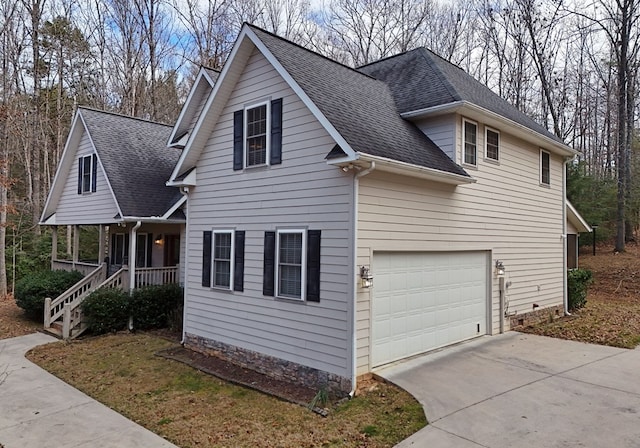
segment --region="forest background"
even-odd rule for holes
[[[352,67],[422,46],[456,64],[580,152],[575,161],[568,165],[568,197],[589,222],[598,224],[598,239],[615,238],[615,250],[623,251],[627,242],[633,239],[640,222],[640,147],[637,128],[640,0],[469,0],[5,0],[0,3],[0,294],[6,294],[18,278],[49,266],[51,235],[38,225],[76,106],[86,106],[173,125],[200,65],[220,70],[244,21],[251,23]]]

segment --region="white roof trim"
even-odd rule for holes
[[[247,38],[257,48],[309,109],[316,118],[323,126],[334,140],[343,150],[346,154],[354,160],[357,158],[357,154],[302,89],[251,29],[248,25],[244,24],[230,54],[220,74],[193,130],[189,135],[189,139],[176,165],[167,185],[180,185],[174,183],[174,179],[187,169],[183,165],[188,155],[193,149],[193,143],[212,105],[215,101],[222,86],[227,80],[231,67],[235,62],[236,56],[243,41]]]
[[[390,172],[407,176],[406,175],[449,184],[458,185],[475,183],[477,180],[471,177],[461,175],[412,164],[392,159],[360,153],[360,160],[372,162],[376,162],[376,170]]]
[[[526,136],[535,140],[537,145],[552,148],[555,153],[564,156],[574,156],[579,153],[574,149],[549,137],[499,114],[467,101],[458,101],[442,105],[406,112],[401,114],[402,118],[411,119],[441,115],[447,113],[456,113],[473,112],[482,116],[487,116],[495,120],[513,128],[515,132],[506,129],[502,132],[514,134],[526,140]],[[480,118],[472,116],[469,118]]]
[[[166,145],[171,147],[182,143],[182,138],[176,142],[173,140],[177,137],[176,133],[182,122],[189,108],[202,79],[204,78],[207,83],[213,88],[215,83],[214,82],[203,67],[201,67],[194,83],[184,104],[178,117],[175,123],[171,134]]]
[[[168,210],[165,213],[161,218],[163,219],[167,219],[180,207],[185,203],[187,199],[187,195],[182,195],[178,201]]]
[[[567,198],[565,201],[567,212],[567,218],[570,223],[575,227],[578,232],[585,232],[592,233],[592,227],[584,219],[570,202]]]

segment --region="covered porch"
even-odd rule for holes
[[[109,224],[64,226],[66,233],[61,240],[58,226],[52,226],[51,270],[78,270],[85,277],[58,297],[45,299],[44,320],[45,329],[66,339],[77,336],[84,331],[80,306],[86,297],[99,288],[106,287],[118,288],[128,291],[145,286],[171,284],[183,284],[184,276],[183,264],[184,256],[184,248],[181,242],[184,238],[185,230],[185,222],[146,222],[138,221]],[[93,246],[88,250],[82,246]],[[92,242],[92,235],[98,240]]]

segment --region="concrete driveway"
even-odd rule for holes
[[[627,350],[510,332],[503,335],[486,337],[381,369],[376,373],[412,393],[422,404],[430,424],[397,447],[451,447],[460,448],[545,447],[617,447],[640,447],[640,350]]]
[[[0,446],[7,448],[39,448],[43,447],[86,448],[178,448],[172,444],[89,397],[60,380],[24,358],[24,353],[32,347],[54,341],[55,338],[39,333],[30,335],[0,340]]]

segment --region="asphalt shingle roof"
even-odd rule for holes
[[[375,156],[383,157],[464,176],[469,176],[460,166],[455,163],[434,143],[412,123],[400,117],[394,97],[386,83],[324,57],[258,28],[250,26],[262,42],[293,78],[341,135],[355,151]]]
[[[124,216],[147,217],[161,216],[173,206],[180,197],[179,189],[165,186],[180,155],[180,151],[174,148],[167,148],[166,143],[172,131],[170,126],[110,113],[85,108],[81,108],[80,112],[95,146],[98,155],[122,212]]]
[[[563,142],[534,120],[522,112],[457,66],[447,61],[425,48],[420,48],[371,63],[357,69],[363,73],[385,82],[391,90],[400,113],[409,112],[460,101],[467,101],[502,116],[556,141]]]

